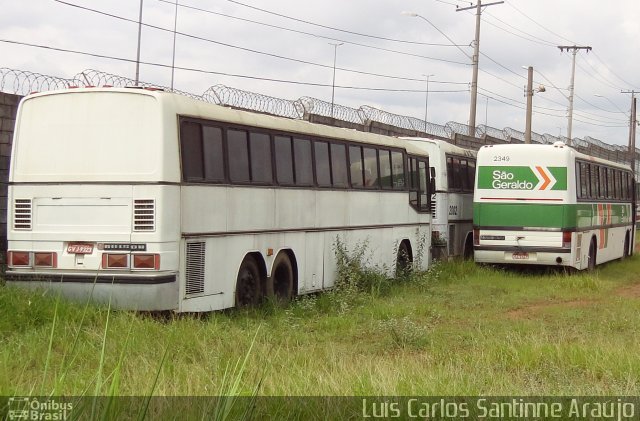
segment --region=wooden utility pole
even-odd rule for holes
[[[569,87],[570,91],[569,102],[568,123],[567,130],[568,145],[571,145],[572,141],[572,126],[573,106],[574,94],[575,72],[575,64],[576,54],[578,50],[583,49],[587,51],[591,51],[593,47],[587,46],[578,46],[574,45],[572,46],[558,46],[562,53],[565,49],[567,51],[572,50],[573,55],[572,64],[571,82]]]
[[[473,69],[473,73],[471,87],[471,101],[469,123],[469,129],[468,136],[475,136],[476,115],[477,97],[478,69],[480,36],[480,25],[481,21],[482,7],[486,7],[504,3],[504,1],[500,1],[489,3],[483,5],[481,0],[478,0],[477,4],[473,6],[462,8],[456,8],[456,11],[462,11],[476,9],[476,26],[475,30],[474,53],[472,59]]]

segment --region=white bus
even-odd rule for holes
[[[337,238],[348,248],[365,241],[373,263],[393,269],[414,259],[424,270],[429,263],[430,216],[428,155],[407,142],[394,138],[225,108],[170,93],[145,89],[88,88],[35,94],[24,98],[19,107],[11,160],[8,211],[8,284],[61,291],[65,296],[111,303],[118,308],[143,310],[206,311],[257,304],[263,297],[274,296],[281,299],[333,287],[336,273],[334,246]],[[423,256],[417,256],[423,238],[427,240]]]
[[[475,180],[476,151],[462,148],[451,144],[443,140],[431,138],[405,138],[429,155],[429,162],[435,173],[435,191],[432,195],[431,201],[432,223],[432,247],[439,245],[443,247],[445,256],[460,256],[471,259],[473,255],[473,192]]]
[[[561,142],[550,145],[505,145],[483,146],[477,156],[478,171],[474,201],[474,227],[475,261],[485,263],[529,264],[563,266],[579,269],[592,269],[598,264],[630,255],[633,249],[634,221],[632,208],[634,183],[630,167],[579,153]]]

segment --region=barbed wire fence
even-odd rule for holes
[[[469,125],[451,121],[443,125],[428,122],[417,118],[395,114],[367,105],[353,108],[306,96],[295,100],[288,100],[239,89],[219,84],[210,87],[201,95],[191,93],[148,82],[139,81],[137,86],[160,89],[214,104],[294,119],[312,120],[311,116],[322,116],[330,122],[338,120],[358,125],[366,129],[374,122],[407,131],[453,140],[458,136],[467,136],[469,132]],[[0,91],[23,96],[30,93],[78,87],[132,87],[137,85],[133,79],[88,68],[71,78],[58,77],[27,71],[2,67],[0,71]],[[574,138],[570,143],[578,150],[592,155],[623,162],[629,162],[627,147],[619,145],[612,145],[587,135],[584,139]],[[524,132],[509,127],[502,129],[484,125],[478,125],[475,130],[474,137],[487,143],[524,142]],[[569,143],[566,137],[532,132],[532,142],[542,144],[551,144],[558,141]],[[640,149],[636,149],[636,153],[640,153]]]

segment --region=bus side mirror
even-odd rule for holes
[[[430,173],[429,188],[429,192],[430,194],[434,194],[436,189],[435,184],[436,175],[436,171],[434,167],[430,167]]]

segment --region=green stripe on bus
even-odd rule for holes
[[[583,204],[562,204],[500,203],[482,203],[474,202],[474,225],[478,226],[511,227],[567,228],[586,228],[596,226],[605,226],[618,224],[631,223],[631,204],[599,204],[595,203]]]
[[[567,167],[558,167],[536,166],[531,167],[525,166],[480,166],[478,169],[478,188],[482,189],[503,190],[534,190],[538,189],[547,190],[558,190],[562,191],[567,190]]]

